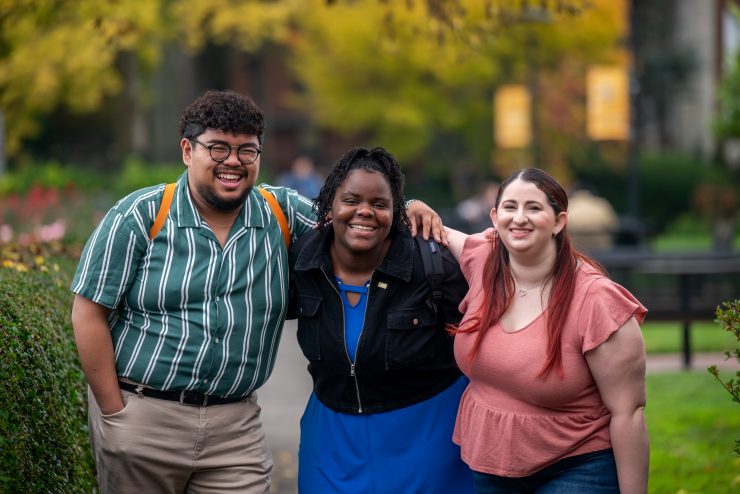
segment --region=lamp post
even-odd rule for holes
[[[524,1],[522,5],[521,19],[523,23],[530,26],[525,41],[525,55],[529,61],[527,77],[527,85],[531,100],[531,127],[530,156],[531,161],[530,166],[542,168],[542,156],[540,142],[540,121],[538,112],[540,104],[539,75],[540,69],[540,53],[539,40],[533,26],[549,24],[551,20],[551,16],[545,2],[541,2],[541,6],[531,6],[528,1]]]
[[[628,5],[629,10],[628,21],[630,60],[629,92],[630,120],[630,129],[626,181],[626,217],[624,218],[625,228],[623,228],[628,237],[624,239],[624,243],[639,244],[641,235],[638,218],[639,200],[639,178],[638,173],[639,139],[641,132],[641,113],[639,101],[640,89],[636,57],[638,48],[637,35],[637,25],[636,0],[631,0]]]
[[[0,109],[0,177],[4,176],[6,172],[6,163],[5,140],[6,135],[5,130],[5,122],[4,113],[2,109]]]

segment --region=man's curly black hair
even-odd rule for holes
[[[313,208],[318,217],[317,226],[323,229],[330,221],[329,216],[334,198],[337,190],[353,170],[361,169],[381,174],[388,180],[391,190],[393,202],[393,223],[391,229],[391,235],[404,227],[408,228],[410,224],[406,212],[403,192],[405,180],[398,162],[388,151],[381,147],[370,149],[359,147],[348,151],[336,162],[314,202]]]
[[[231,90],[218,91],[211,90],[194,100],[183,112],[179,124],[181,137],[189,139],[196,138],[209,129],[219,130],[226,133],[256,135],[261,144],[264,132],[264,119],[262,111],[251,98]]]

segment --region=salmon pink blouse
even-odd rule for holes
[[[498,322],[489,329],[472,361],[468,357],[475,337],[475,333],[462,333],[455,336],[455,355],[458,364],[470,381],[459,406],[453,441],[460,445],[463,460],[475,471],[509,477],[525,477],[567,457],[610,448],[609,428],[610,416],[602,401],[584,355],[605,341],[633,316],[641,324],[647,311],[627,290],[588,265],[578,267],[574,297],[565,322],[562,346],[563,380],[554,371],[545,378],[536,377],[545,363],[547,338],[546,311],[526,326],[514,332],[506,332]],[[461,257],[461,267],[470,287],[469,293],[459,306],[465,320],[478,312],[481,301],[483,267],[491,247],[492,229],[467,238]]]

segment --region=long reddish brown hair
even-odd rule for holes
[[[603,273],[601,266],[574,248],[569,237],[566,226],[555,236],[556,246],[556,255],[554,268],[545,281],[552,281],[546,314],[548,339],[546,361],[538,375],[544,378],[554,370],[563,379],[561,338],[566,317],[569,310],[575,288],[576,272],[579,261],[590,264]],[[475,355],[485,334],[506,312],[510,307],[515,287],[510,268],[509,253],[494,231],[489,237],[490,251],[484,264],[482,290],[483,302],[480,307],[479,311],[452,331],[462,333],[476,333],[475,340],[469,356],[471,360]],[[528,168],[517,171],[507,178],[500,186],[495,203],[497,209],[504,192],[510,183],[518,179],[531,183],[544,192],[556,216],[562,212],[567,211],[568,201],[566,192],[554,178],[542,170],[535,168]]]

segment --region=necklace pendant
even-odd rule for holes
[[[527,291],[529,290],[519,289],[518,292],[519,297],[524,297],[527,295]]]

